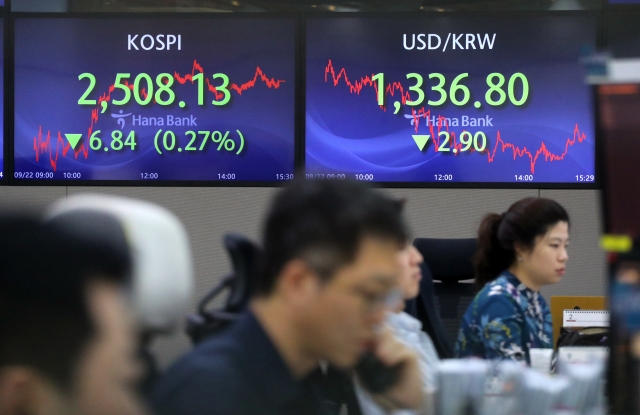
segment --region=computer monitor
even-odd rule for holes
[[[181,16],[115,16],[92,15],[77,17],[62,16],[20,15],[15,18],[14,151],[14,179],[21,183],[37,181],[42,183],[109,182],[184,184],[249,184],[272,183],[292,179],[295,151],[296,18],[271,16]]]
[[[579,60],[582,48],[596,48],[598,15],[586,13],[486,13],[411,15],[307,17],[306,22],[306,69],[305,165],[308,178],[344,178],[407,186],[559,187],[596,187],[598,178],[595,173],[595,135],[591,95]]]

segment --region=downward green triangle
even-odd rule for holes
[[[423,151],[430,137],[430,135],[412,135],[412,136],[420,151]]]
[[[65,134],[65,136],[73,149],[75,150],[76,147],[78,143],[82,137],[82,134]]]

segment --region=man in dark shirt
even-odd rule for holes
[[[358,183],[345,181],[298,181],[278,194],[268,215],[263,233],[264,261],[262,272],[252,283],[253,296],[249,308],[232,327],[198,346],[167,371],[159,383],[154,396],[154,410],[159,415],[219,415],[324,414],[323,393],[309,380],[321,361],[346,370],[352,369],[365,351],[370,351],[386,366],[400,366],[399,378],[393,387],[377,397],[390,408],[419,407],[422,399],[418,366],[415,355],[380,327],[388,310],[395,306],[399,268],[397,253],[407,239],[406,230],[397,205],[394,201]]]
[[[67,223],[44,223],[37,217],[2,213],[0,217],[0,415],[140,415],[144,413],[135,392],[135,382],[140,377],[135,355],[137,340],[133,309],[129,304],[131,258],[123,228],[111,217],[91,216],[102,225],[93,227],[104,233],[88,233]]]

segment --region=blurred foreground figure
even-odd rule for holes
[[[108,230],[113,220],[124,233],[131,258],[130,297],[137,327],[138,347],[144,368],[141,390],[147,396],[158,375],[157,363],[149,349],[155,337],[172,331],[182,322],[190,304],[193,293],[193,274],[191,252],[187,233],[182,223],[173,213],[162,207],[145,201],[113,196],[86,194],[66,198],[53,205],[47,212],[48,220],[91,238],[101,240],[110,239],[112,243],[119,244]]]
[[[320,360],[349,372],[366,353],[387,368],[395,368],[394,380],[378,390],[377,395],[389,408],[420,407],[423,398],[416,355],[396,340],[388,331],[380,330],[387,311],[393,309],[401,299],[398,283],[400,272],[397,256],[408,237],[399,210],[394,201],[358,183],[346,181],[296,181],[277,195],[268,214],[263,232],[264,263],[252,286],[253,296],[248,309],[229,329],[201,343],[162,376],[154,395],[154,410],[158,415],[323,414],[332,407],[325,405],[325,391],[313,382]]]
[[[136,346],[135,325],[124,288],[129,282],[131,262],[124,232],[112,217],[103,217],[102,235],[87,235],[56,223],[43,223],[37,218],[0,215],[0,415],[61,414],[96,415],[137,415],[143,413],[133,390],[140,371],[134,358]]]
[[[193,294],[193,273],[191,252],[187,233],[183,225],[175,215],[165,208],[149,202],[121,197],[91,194],[67,197],[53,205],[47,212],[47,219],[89,237],[104,239],[109,232],[105,228],[111,226],[102,219],[115,220],[123,231],[131,258],[131,302],[136,314],[136,323],[144,333],[168,332],[177,327],[187,313]]]

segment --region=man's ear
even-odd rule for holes
[[[309,266],[306,261],[299,259],[294,259],[285,264],[281,271],[277,289],[291,304],[303,304],[309,300],[317,293],[319,286],[319,277]]]
[[[0,369],[0,415],[21,415],[34,413],[38,394],[37,389],[39,388],[38,384],[41,380],[38,375],[28,368],[17,366],[8,366]]]

